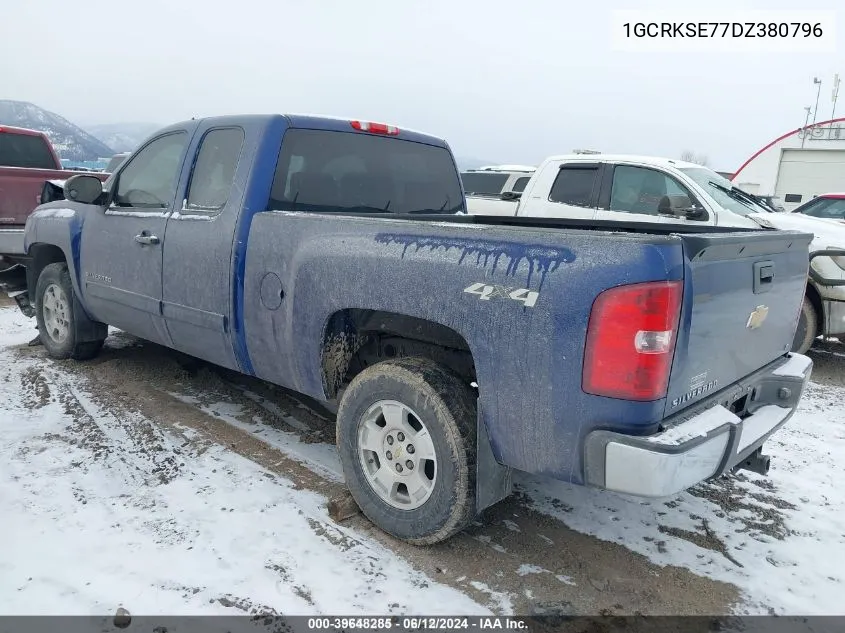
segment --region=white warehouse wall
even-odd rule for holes
[[[845,171],[842,172],[842,184],[837,186],[838,180],[829,176],[822,178],[808,178],[799,191],[779,191],[778,182],[782,171],[781,166],[784,150],[801,150],[803,141],[803,149],[808,151],[807,155],[808,161],[818,161],[820,156],[828,161],[845,164],[845,117],[821,122],[805,128],[798,128],[779,137],[756,152],[734,173],[732,180],[740,189],[759,195],[780,195],[788,211],[799,203],[786,203],[782,196],[787,193],[802,194],[802,204],[813,196],[832,190],[845,190]],[[798,186],[790,179],[789,187]],[[794,161],[795,153],[790,151],[790,158]],[[815,191],[819,187],[823,187],[825,191]]]

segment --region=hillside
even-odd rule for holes
[[[77,161],[96,161],[102,158],[106,158],[116,153],[113,149],[91,134],[59,115],[27,102],[8,100],[0,100],[0,124],[27,128],[43,131],[47,134],[62,159]]]
[[[155,123],[121,123],[90,125],[86,126],[87,130],[110,147],[117,153],[133,151],[143,141],[163,126]]]
[[[496,161],[487,161],[471,157],[457,155],[455,158],[459,170],[476,169],[483,166],[498,164]]]

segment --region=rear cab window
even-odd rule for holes
[[[0,166],[41,169],[57,169],[56,163],[47,141],[41,135],[24,134],[8,131],[0,131]]]
[[[453,214],[466,211],[461,183],[449,149],[419,142],[355,132],[344,132],[294,128],[285,134],[268,205],[269,210],[333,213]]]

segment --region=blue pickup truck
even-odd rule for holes
[[[811,235],[797,232],[684,227],[606,222],[587,226],[577,220],[467,216],[460,177],[447,142],[381,123],[291,115],[212,117],[173,125],[150,137],[105,183],[87,174],[68,179],[56,200],[41,205],[27,220],[21,279],[7,282],[23,311],[36,317],[41,340],[52,358],[88,359],[98,354],[110,326],[337,406],[337,446],[350,492],[367,517],[386,532],[415,544],[432,544],[456,534],[484,509],[510,494],[514,469],[644,497],[664,497],[741,467],[765,474],[770,464],[761,444],[794,413],[811,373],[812,361],[789,351],[802,305]]]

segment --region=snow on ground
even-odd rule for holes
[[[572,529],[618,543],[645,555],[656,564],[683,566],[696,573],[735,584],[745,592],[746,602],[741,608],[742,613],[815,614],[843,614],[845,590],[845,389],[811,384],[797,412],[767,443],[764,451],[772,456],[772,466],[767,478],[746,471],[734,477],[702,485],[669,500],[649,501],[528,476],[519,476],[517,483],[535,509],[558,518]]]
[[[10,308],[0,308],[0,536],[0,614],[87,614],[112,612],[120,605],[135,613],[163,614],[234,613],[255,608],[288,614],[341,613],[491,613],[460,592],[432,581],[383,546],[329,520],[322,496],[297,488],[251,462],[216,445],[202,444],[187,427],[180,435],[169,434],[135,414],[117,419],[110,413],[99,409],[85,391],[97,387],[70,384],[58,364],[49,364],[36,375],[33,362],[17,358],[7,346],[25,343],[32,335],[33,323]]]
[[[206,404],[207,398],[198,397],[206,394],[190,395],[182,393],[171,392],[168,394],[183,402],[194,405],[202,411],[235,427],[252,433],[270,446],[302,460],[312,471],[328,480],[342,482],[343,476],[339,458],[333,445],[324,443],[303,443],[295,433],[282,430],[276,427],[262,424],[264,420],[260,418],[253,419],[248,422],[243,421],[243,407],[235,403],[216,401]]]
[[[818,614],[845,614],[840,596],[845,595],[845,491],[845,388],[810,384],[798,412],[764,447],[772,457],[772,468],[767,478],[746,471],[665,500],[649,501],[522,474],[516,476],[517,492],[524,493],[531,508],[559,519],[571,529],[622,545],[649,558],[654,564],[682,566],[696,573],[737,585],[746,594],[741,613]],[[304,461],[315,472],[334,478],[342,477],[339,462],[332,445],[300,443],[296,434],[266,425],[256,428],[254,421],[244,422],[238,404],[210,401],[195,394],[177,396],[182,400],[198,404],[205,411],[241,429],[253,430],[262,440]],[[546,569],[523,565],[517,574],[550,573]],[[513,522],[507,529],[520,530]]]
[[[509,612],[509,597],[479,582],[475,589],[490,596],[484,607],[457,591],[433,582],[383,546],[328,520],[322,496],[294,487],[250,461],[219,447],[198,444],[187,428],[178,436],[169,435],[141,418],[115,420],[95,406],[85,392],[96,387],[68,384],[59,364],[46,364],[51,396],[40,402],[38,383],[26,392],[19,387],[32,367],[5,348],[31,339],[34,324],[11,308],[0,309],[0,455],[0,535],[8,546],[0,552],[0,595],[12,598],[0,602],[0,613],[95,613],[121,606],[147,613],[210,613],[269,606],[286,613],[386,613],[393,612],[464,613]],[[765,446],[773,458],[769,478],[746,473],[701,486],[668,500],[647,501],[524,475],[517,476],[517,490],[531,508],[555,517],[574,530],[623,545],[660,565],[675,565],[739,586],[746,596],[741,613],[842,614],[845,591],[845,463],[845,388],[812,383],[797,414]],[[298,435],[248,418],[241,406],[210,393],[179,392],[175,396],[301,460],[321,476],[337,481],[341,474],[334,448],[327,442],[302,442]],[[541,566],[524,564],[515,571],[521,577],[552,573]],[[100,435],[89,433],[85,426],[102,428]],[[572,584],[568,576],[557,576],[561,583]],[[260,395],[244,393],[257,403]],[[516,522],[506,528],[519,533]]]

